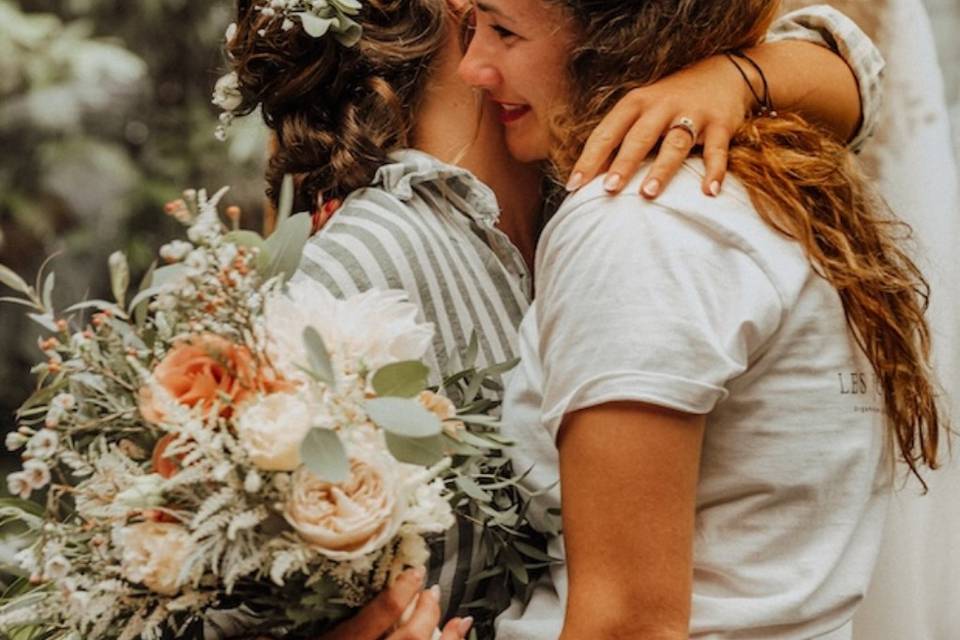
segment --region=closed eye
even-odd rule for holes
[[[495,25],[491,25],[491,29],[502,39],[507,39],[511,37],[515,37],[518,35],[513,32],[499,25],[493,24]]]

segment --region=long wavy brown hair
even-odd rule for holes
[[[225,48],[229,65],[237,73],[243,101],[237,112],[245,115],[260,107],[264,121],[276,136],[267,170],[267,194],[275,206],[284,175],[292,174],[297,185],[294,210],[314,210],[319,193],[327,199],[341,198],[372,181],[378,168],[389,162],[388,153],[410,146],[416,109],[424,93],[434,60],[445,42],[449,22],[447,0],[363,0],[361,14],[355,18],[364,31],[359,44],[345,48],[332,37],[312,38],[298,25],[284,31],[280,21],[262,16],[263,1],[237,0],[236,32]]]
[[[902,247],[910,229],[895,219],[870,186],[854,158],[842,145],[796,115],[782,115],[778,118],[751,118],[737,134],[730,152],[730,169],[746,187],[760,215],[769,225],[800,243],[815,270],[838,290],[850,329],[871,363],[882,388],[890,432],[902,457],[921,481],[919,466],[936,469],[940,416],[930,364],[930,334],[925,315],[929,294],[928,283]],[[585,141],[606,112],[630,89],[654,82],[700,60],[729,50],[749,48],[759,43],[780,6],[773,0],[544,0],[564,9],[576,29],[578,46],[571,56],[568,76],[571,99],[555,125],[555,152],[552,159],[558,176],[569,175]],[[624,83],[624,69],[630,69],[631,81]]]

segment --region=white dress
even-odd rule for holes
[[[941,71],[937,61],[931,24],[921,0],[888,0],[877,39],[888,63],[885,85],[886,100],[876,140],[867,145],[866,152],[880,179],[883,191],[895,212],[913,226],[918,245],[915,255],[931,284],[933,294],[929,316],[934,332],[934,354],[951,415],[960,416],[960,300],[956,278],[960,270],[960,198]],[[943,446],[944,468],[926,475],[931,492],[923,497],[918,483],[912,479],[897,493],[890,509],[883,545],[872,586],[854,621],[855,640],[956,640],[960,635],[960,463]]]

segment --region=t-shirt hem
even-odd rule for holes
[[[555,440],[564,416],[572,412],[612,402],[640,402],[687,413],[703,415],[712,411],[718,402],[727,396],[728,392],[723,388],[682,377],[650,372],[613,372],[584,382],[579,385],[553,408],[544,410],[542,423]]]

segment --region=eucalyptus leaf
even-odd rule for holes
[[[463,359],[463,369],[472,369],[475,367],[479,351],[479,340],[477,332],[472,330],[467,350]]]
[[[0,282],[10,288],[32,297],[32,289],[18,274],[4,265],[0,264]]]
[[[118,312],[122,315],[122,310],[117,307],[116,304],[101,300],[89,300],[72,305],[63,311],[66,314],[72,313],[79,311],[93,308],[102,311]]]
[[[265,242],[264,238],[257,233],[249,230],[235,230],[228,233],[224,236],[224,240],[230,243],[245,247],[254,248],[262,248]]]
[[[408,398],[416,396],[426,388],[429,374],[429,370],[421,361],[405,361],[384,366],[375,373],[372,379],[373,389],[379,397],[397,397]]]
[[[442,437],[436,436],[421,438],[406,437],[385,431],[385,441],[390,452],[398,461],[409,464],[413,464],[427,467],[437,463],[445,457]]]
[[[552,557],[542,550],[531,545],[520,541],[513,541],[514,548],[527,557],[536,560],[544,562],[557,562],[558,559]]]
[[[42,518],[45,513],[44,507],[37,503],[31,501],[14,498],[0,498],[0,510],[5,512],[9,510],[24,512],[26,514]]]
[[[17,412],[18,417],[22,416],[27,411],[34,407],[47,403],[63,388],[67,385],[67,381],[63,378],[46,387],[43,387],[35,391],[23,404]]]
[[[373,398],[365,403],[365,408],[369,418],[376,424],[386,431],[401,436],[412,438],[423,438],[438,436],[442,433],[442,423],[436,415],[427,410],[417,400],[402,398],[388,398]]]
[[[304,29],[308,35],[315,38],[319,38],[324,36],[333,24],[337,22],[337,18],[322,18],[310,13],[305,12],[296,14],[300,17]]]
[[[53,311],[52,294],[55,284],[55,272],[50,272],[47,276],[43,285],[42,302],[45,309],[49,311]]]
[[[8,303],[15,304],[27,307],[33,309],[38,309],[36,304],[27,299],[4,296],[5,297],[0,297],[0,303]]]
[[[529,574],[522,559],[516,551],[510,547],[505,547],[501,556],[502,560],[505,564],[508,570],[521,584],[527,584],[529,581]]]
[[[293,276],[299,266],[304,248],[309,238],[312,222],[310,216],[303,214],[290,217],[279,224],[274,232],[265,242],[264,249],[268,256],[268,263],[262,275],[266,279],[283,274],[284,283]]]
[[[57,327],[50,313],[46,313],[44,314],[26,314],[29,318],[44,328],[54,333],[58,332]]]
[[[129,313],[136,313],[144,302],[148,300],[152,297],[159,294],[164,290],[164,286],[155,286],[153,287],[149,287],[138,292],[130,302],[129,309]]]
[[[492,498],[480,485],[470,478],[465,476],[456,477],[455,483],[460,490],[473,499],[483,502],[490,502]]]
[[[294,198],[294,181],[292,175],[286,174],[282,180],[281,187],[280,196],[278,200],[277,217],[277,224],[279,225],[285,222],[292,214]]]
[[[482,370],[480,372],[484,377],[488,377],[502,374],[508,372],[516,367],[520,363],[520,358],[518,357],[511,360],[493,365]]]
[[[71,382],[78,383],[97,391],[103,393],[107,392],[106,382],[104,377],[99,375],[87,372],[78,372],[71,375]]]
[[[340,437],[335,431],[324,428],[313,428],[304,439],[300,447],[301,459],[308,470],[322,480],[333,483],[339,483],[346,482],[350,477],[350,466],[346,451]]]
[[[151,287],[158,287],[171,284],[174,285],[179,285],[185,278],[188,270],[186,266],[178,263],[165,266],[159,268],[154,271],[152,280]]]
[[[328,350],[322,337],[316,329],[312,327],[307,327],[303,332],[303,339],[307,352],[308,361],[310,366],[310,371],[317,379],[330,385],[334,385],[336,381],[331,358]]]
[[[110,255],[108,260],[110,275],[111,288],[115,299],[120,307],[124,307],[126,296],[130,283],[130,271],[129,264],[125,255],[120,251],[116,251]]]
[[[340,17],[340,26],[334,38],[343,46],[349,48],[354,47],[360,40],[362,36],[362,27],[355,21],[344,16]]]
[[[128,313],[133,315],[137,326],[142,328],[147,316],[147,307],[139,306],[144,298],[142,293],[152,288],[154,272],[157,268],[157,261],[154,260],[143,277],[138,288],[138,292],[134,297],[129,306]]]

